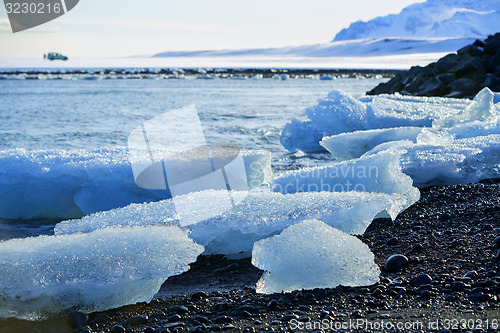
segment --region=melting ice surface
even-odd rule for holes
[[[266,271],[257,284],[257,292],[269,294],[274,293],[305,289],[324,288],[332,288],[339,285],[350,286],[364,286],[371,285],[379,281],[380,270],[374,261],[374,256],[367,245],[357,238],[334,228],[318,220],[307,220],[284,229],[279,235],[256,242],[252,252],[252,265]]]
[[[379,193],[355,192],[342,193],[322,192],[287,194],[249,191],[244,201],[225,213],[198,223],[188,226],[191,238],[206,248],[205,254],[221,254],[234,255],[242,253],[249,254],[255,241],[271,236],[294,224],[306,219],[314,218],[319,219],[336,228],[352,234],[362,234],[375,216],[382,211],[388,211],[396,215],[406,203],[404,196]],[[162,201],[144,204],[135,204],[122,208],[90,215],[78,220],[63,221],[55,226],[55,233],[59,235],[93,231],[110,226],[128,226],[165,224],[180,225],[172,199]],[[225,200],[226,192],[211,190],[208,197],[203,191],[189,194],[183,198],[192,202],[193,211],[197,210],[197,203],[201,198],[205,200],[209,197],[215,204],[219,200]]]
[[[179,274],[189,269],[188,264],[195,261],[198,255],[203,251],[203,247],[189,239],[186,232],[175,226],[157,226],[151,227],[109,228],[90,233],[54,236],[42,236],[0,242],[0,301],[0,318],[14,317],[31,320],[40,319],[68,309],[73,309],[88,312],[101,311],[139,302],[146,302],[150,301],[166,279],[170,276]]]
[[[301,170],[288,172],[276,178],[272,185],[274,191],[282,193],[291,193],[317,191],[344,192],[352,191],[384,193],[401,198],[401,206],[396,210],[386,210],[391,217],[395,218],[399,212],[416,202],[420,196],[419,190],[412,185],[412,179],[402,172],[399,164],[400,158],[400,152],[389,151],[371,156],[337,163],[322,167],[309,168]]]
[[[0,217],[12,219],[60,218],[74,218],[100,211],[126,206],[130,204],[162,200],[171,196],[168,190],[147,190],[136,185],[126,148],[113,149],[64,151],[60,150],[50,151],[46,150],[30,151],[19,149],[0,152]],[[249,185],[255,187],[271,179],[270,153],[262,151],[242,152]],[[186,169],[193,164],[188,161],[171,161],[177,167]],[[149,155],[143,155],[144,160],[149,162]]]

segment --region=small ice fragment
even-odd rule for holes
[[[374,256],[367,245],[357,238],[329,226],[319,220],[307,220],[286,229],[278,235],[256,242],[252,252],[252,265],[266,271],[257,283],[256,292],[268,294],[291,291],[295,290],[321,288],[332,288],[339,285],[350,286],[367,286],[378,282],[380,271],[374,260]]]

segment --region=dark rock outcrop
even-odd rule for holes
[[[500,91],[500,32],[483,41],[477,40],[472,44],[464,47],[453,54],[449,54],[437,61],[425,67],[415,66],[408,71],[399,73],[386,83],[382,83],[366,94],[373,95],[386,93],[391,94],[398,92],[405,95],[434,96],[464,98],[473,98],[482,88],[487,87],[494,91]]]

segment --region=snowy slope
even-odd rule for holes
[[[454,52],[459,49],[474,42],[475,38],[380,38],[376,39],[367,39],[331,42],[330,43],[300,46],[278,48],[207,51],[173,52],[165,52],[154,55],[154,57],[209,57],[242,56],[284,56],[307,57],[331,57],[382,56],[398,54],[433,53],[445,53]]]
[[[414,4],[403,9],[400,14],[378,17],[367,22],[359,21],[351,24],[348,28],[341,31],[335,36],[334,41],[374,38],[397,37],[430,38],[437,38],[450,37],[457,38],[464,37],[481,38],[500,31],[500,0],[429,0],[423,3]]]

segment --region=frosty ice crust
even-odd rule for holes
[[[285,195],[278,193],[256,192],[250,191],[244,201],[230,210],[216,217],[188,226],[191,239],[206,247],[205,254],[249,255],[255,241],[271,236],[296,223],[313,218],[320,219],[332,226],[351,234],[362,234],[377,214],[386,210],[392,213],[399,212],[407,201],[400,195],[391,196],[383,193],[370,193],[350,192],[346,193],[318,192],[290,194]],[[63,221],[54,227],[57,235],[92,231],[112,226],[129,226],[165,224],[180,225],[173,202],[169,199],[164,201],[145,204],[134,204],[127,207],[90,215],[78,220]],[[206,193],[192,193],[185,196],[186,200],[191,200],[194,208],[199,198],[207,198]],[[211,190],[210,197],[215,203],[225,198],[225,192]]]
[[[2,303],[0,310],[0,318],[15,317],[30,320],[38,320],[68,309],[90,312],[101,311],[139,302],[149,302],[158,291],[165,280],[170,276],[179,274],[189,269],[188,264],[195,261],[198,255],[203,251],[203,247],[189,239],[186,232],[174,226],[156,226],[148,227],[110,228],[96,231],[91,233],[54,236],[43,236],[0,242],[0,296]]]
[[[266,271],[257,283],[256,291],[268,294],[272,293],[287,292],[295,290],[321,288],[331,288],[339,285],[350,286],[367,286],[378,282],[380,271],[374,260],[374,256],[367,245],[357,238],[334,228],[318,220],[307,220],[286,228],[278,235],[256,242],[252,252],[252,265]]]
[[[340,134],[359,131],[403,127],[435,127],[443,122],[444,127],[450,127],[466,121],[455,121],[459,118],[469,121],[477,120],[490,122],[493,118],[484,115],[498,114],[498,109],[494,103],[499,98],[486,87],[476,97],[474,101],[449,98],[403,96],[398,94],[390,95],[366,96],[357,100],[340,91],[332,91],[326,98],[319,101],[318,105],[305,110],[307,120],[294,119],[285,126],[280,140],[284,147],[292,152],[299,150],[306,152],[325,151],[319,143],[323,138]]]
[[[59,150],[49,150],[29,151],[22,149],[9,150],[0,152],[0,217],[14,219],[57,218],[77,218],[84,215],[126,206],[132,203],[158,201],[170,197],[170,192],[163,190],[149,190],[138,187],[135,182],[126,148],[67,151]],[[249,187],[253,188],[271,180],[270,153],[262,151],[242,152]],[[190,162],[180,160],[174,165],[186,169]],[[142,157],[147,160],[147,156]]]
[[[276,178],[271,186],[274,191],[284,193],[291,193],[317,191],[346,192],[350,191],[380,193],[385,193],[394,197],[399,197],[401,206],[394,210],[388,209],[387,213],[393,218],[401,211],[416,202],[420,196],[419,190],[412,185],[412,179],[401,171],[400,162],[400,152],[388,151],[375,155],[343,162],[335,163],[331,165],[288,172]]]

